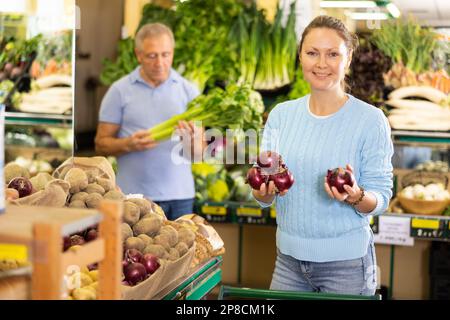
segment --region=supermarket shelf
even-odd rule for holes
[[[423,131],[411,131],[393,130],[392,134],[394,142],[402,144],[406,144],[411,145],[411,144],[426,145],[434,145],[439,144],[450,145],[450,132],[443,132],[429,131],[431,132]]]
[[[71,127],[72,123],[72,115],[45,114],[32,113],[12,112],[5,112],[5,124],[16,125],[46,125],[62,127]]]
[[[209,292],[221,282],[222,272],[220,268],[223,260],[221,256],[210,259],[199,267],[192,271],[186,276],[176,281],[175,281],[159,293],[151,299],[160,300],[199,300],[206,296]]]

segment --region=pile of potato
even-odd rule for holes
[[[144,199],[130,199],[125,202],[124,222],[122,225],[122,238],[124,242],[124,249],[136,249],[144,254],[150,253],[156,256],[160,259],[172,261],[176,260],[183,256],[192,246],[196,238],[195,232],[187,228],[181,226],[177,229],[176,225],[167,221],[160,215],[149,211],[148,201]]]

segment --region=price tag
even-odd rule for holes
[[[224,207],[218,206],[202,206],[202,212],[203,214],[216,215],[226,215],[227,211],[228,210]]]
[[[410,246],[414,246],[414,238],[410,236],[410,229],[411,219],[408,217],[398,217],[380,216],[378,220],[378,233],[374,235],[374,241],[377,243],[399,245]]]
[[[374,224],[374,217],[372,216],[370,216],[370,218],[369,222],[371,226]]]
[[[274,219],[276,219],[276,210],[273,208],[271,208],[270,211],[270,217]]]
[[[12,260],[24,262],[28,261],[28,252],[27,247],[23,245],[7,244],[0,244],[0,260]]]
[[[440,223],[440,221],[438,220],[424,219],[417,218],[413,218],[412,221],[412,227],[418,229],[420,228],[425,229],[431,229],[435,230],[439,229]]]
[[[259,208],[241,207],[239,208],[237,208],[237,215],[242,216],[250,216],[261,217],[262,215],[262,210]]]

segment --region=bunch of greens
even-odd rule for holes
[[[251,84],[254,88],[267,90],[281,87],[292,82],[294,77],[297,43],[295,29],[295,1],[290,5],[290,12],[284,27],[282,21],[283,12],[281,7],[278,7],[273,24],[268,22],[263,11],[258,10],[255,3],[241,12],[237,20],[231,29],[230,38],[237,40],[240,69],[240,74],[239,83],[246,82]]]
[[[357,51],[354,53],[352,63],[350,69],[350,74],[351,94],[360,99],[368,103],[375,105],[379,105],[383,102],[385,85],[383,75],[385,73],[391,68],[392,64],[391,59],[384,54],[366,38],[362,37],[360,39],[360,45]]]
[[[262,124],[262,115],[264,108],[261,96],[250,88],[247,84],[243,85],[229,84],[225,90],[217,87],[213,89],[206,95],[201,95],[189,103],[187,111],[181,114],[177,115],[162,123],[150,129],[149,132],[154,140],[159,141],[167,139],[171,136],[175,129],[176,124],[180,121],[202,121],[202,126],[211,128],[224,129],[259,129]]]
[[[402,63],[408,69],[418,74],[430,70],[432,62],[433,52],[436,48],[437,44],[437,34],[429,28],[422,27],[415,21],[410,18],[407,20],[398,19],[383,24],[382,28],[374,31],[372,40],[377,47],[386,55],[391,58],[397,63]]]
[[[105,85],[111,85],[115,81],[126,75],[132,71],[138,66],[138,62],[134,52],[134,39],[130,37],[119,41],[118,48],[118,56],[116,61],[114,62],[106,58],[103,62],[103,69],[100,76],[100,81]]]

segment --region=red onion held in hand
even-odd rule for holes
[[[352,188],[355,182],[355,178],[354,176],[349,170],[341,168],[336,168],[332,170],[328,170],[327,175],[327,182],[330,187],[330,188],[334,186],[341,193],[345,193],[344,185],[348,185]]]
[[[246,181],[252,188],[252,189],[259,190],[262,184],[266,182],[267,178],[267,177],[262,175],[261,170],[260,168],[254,167],[250,169],[249,170],[247,174]]]
[[[145,267],[140,263],[133,263],[128,265],[128,266],[124,268],[124,272],[125,280],[131,284],[131,285],[135,285],[140,282],[144,280],[146,278],[147,274]]]
[[[16,177],[11,180],[8,185],[8,188],[16,189],[17,190],[19,194],[19,198],[25,197],[31,194],[32,194],[33,187],[31,183],[27,178],[21,177]]]
[[[263,169],[262,170],[264,174],[274,174],[278,172],[282,162],[281,156],[277,153],[272,151],[263,151],[259,156],[257,160],[257,162],[258,166]]]
[[[269,176],[269,180],[274,182],[275,186],[279,192],[282,192],[287,190],[291,188],[294,183],[294,178],[292,174],[289,170],[285,169],[285,170],[277,174]]]
[[[145,254],[140,261],[143,266],[144,264],[144,266],[146,270],[149,275],[153,274],[160,266],[160,264],[157,256],[150,254]]]

